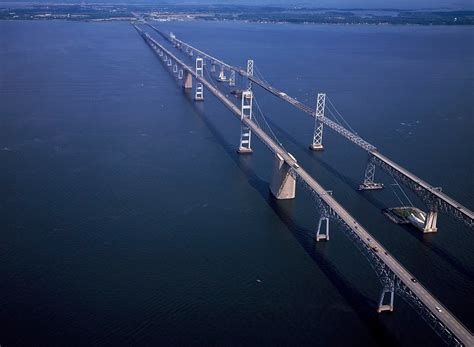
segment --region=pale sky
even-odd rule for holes
[[[234,4],[257,5],[264,5],[305,6],[331,8],[373,8],[419,9],[423,8],[432,9],[446,8],[444,9],[463,9],[474,10],[474,0],[180,0],[85,0],[0,0],[0,3],[28,2],[33,3],[79,3],[83,2],[88,3],[104,3],[155,4],[196,4]]]

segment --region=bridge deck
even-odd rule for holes
[[[466,207],[462,205],[458,202],[429,184],[409,171],[380,153],[377,148],[360,137],[347,129],[326,117],[318,117],[319,120],[332,129],[360,147],[367,151],[389,167],[396,171],[418,185],[449,206],[464,218],[470,226],[474,225],[474,213]],[[277,97],[287,102],[302,111],[310,115],[314,118],[316,115],[315,110],[258,78],[254,76],[249,76],[246,71],[238,67],[226,63],[198,49],[175,37],[171,38],[152,25],[147,24],[153,29],[159,33],[166,39],[173,43],[177,43],[190,48],[204,57],[217,63],[246,77],[253,82]]]
[[[220,91],[204,78],[198,76],[194,70],[151,37],[136,26],[134,27],[144,36],[145,40],[151,42],[155,45],[176,62],[184,70],[193,75],[195,79],[201,83],[231,111],[238,120],[246,124],[259,139],[275,154],[279,154],[288,165],[293,169],[294,173],[312,189],[326,205],[330,207],[340,218],[358,237],[369,249],[379,248],[372,253],[381,260],[398,278],[405,286],[409,288],[440,322],[466,346],[474,346],[473,336],[464,325],[438,301],[434,297],[431,293],[418,282],[413,282],[414,276],[407,271],[390,253],[384,249],[382,245],[341,206],[311,175],[300,166],[295,166],[296,162],[293,158],[270,137],[251,120],[247,118],[242,118],[241,110]]]
[[[429,192],[445,202],[447,204],[461,213],[472,220],[474,219],[474,213],[466,207],[462,205],[458,202],[426,182],[401,166],[391,160],[377,151],[373,151],[371,154],[408,178],[425,189],[429,191]]]

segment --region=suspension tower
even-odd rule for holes
[[[251,144],[251,130],[243,121],[245,118],[252,120],[253,106],[253,94],[251,90],[247,90],[242,92],[241,115],[241,121],[242,119],[241,128],[240,143],[238,153],[243,154],[248,154],[252,153]]]
[[[203,91],[203,84],[198,82],[196,84],[195,97],[195,101],[202,101],[204,100]],[[197,58],[196,61],[196,74],[197,76],[202,78],[204,77],[203,72],[204,68],[203,59],[201,58]]]
[[[253,107],[253,93],[251,89],[252,87],[252,83],[249,79],[247,90],[242,92],[242,104],[241,109],[242,119],[247,118],[252,119]],[[251,130],[246,124],[242,122],[241,127],[240,143],[238,153],[243,154],[249,154],[253,152],[251,148]],[[247,65],[247,76],[253,76],[253,60],[248,60]]]
[[[324,116],[325,108],[325,103],[326,93],[319,93],[317,96],[317,102],[314,128],[313,139],[312,144],[310,144],[309,148],[315,151],[322,151],[323,149],[322,141],[323,137],[323,124],[321,120]]]
[[[376,190],[381,189],[385,186],[381,183],[379,183],[375,182],[375,168],[376,168],[374,155],[373,156],[369,154],[369,158],[367,166],[365,171],[363,183],[359,186],[359,190]]]

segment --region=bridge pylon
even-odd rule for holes
[[[203,58],[196,58],[196,75],[200,77],[204,77],[203,71],[204,69],[204,63]]]
[[[178,75],[178,79],[181,80],[183,79],[184,73],[182,67],[180,70],[179,68]]]
[[[296,186],[296,180],[295,176],[291,173],[292,167],[276,152],[273,167],[272,176],[270,184],[270,190],[276,199],[291,199],[295,198]]]
[[[251,90],[247,90],[242,92],[241,115],[241,127],[240,142],[239,146],[238,153],[243,154],[248,154],[254,152],[251,148],[251,130],[249,126],[242,121],[245,119],[252,119],[253,109],[253,94]]]
[[[201,83],[197,83],[196,85],[195,96],[194,100],[197,101],[202,101],[204,100],[203,89],[203,84]]]
[[[380,297],[379,304],[377,311],[379,313],[386,311],[388,311],[392,312],[394,308],[394,285],[392,284],[391,286],[385,287],[383,289]],[[386,302],[387,293],[388,295],[388,303],[384,303]]]
[[[203,101],[204,99],[204,90],[203,85],[202,83],[198,83],[196,84],[195,97],[195,101]],[[197,58],[196,61],[196,75],[199,77],[203,77],[204,63],[202,58]]]
[[[375,182],[375,171],[376,167],[375,162],[375,158],[369,154],[369,158],[367,166],[365,171],[363,183],[359,185],[359,190],[376,190],[381,189],[385,186],[381,183],[379,183]]]
[[[437,232],[437,215],[438,213],[439,212],[430,210],[427,214],[426,212],[425,223],[423,228],[423,232],[426,233],[430,233]]]
[[[323,151],[322,139],[323,141],[323,122],[320,120],[324,117],[325,107],[325,103],[326,93],[318,93],[317,98],[317,102],[315,119],[315,123],[313,135],[313,139],[312,144],[310,144],[309,148],[315,151]]]
[[[329,241],[329,218],[326,216],[322,215],[319,220],[318,227],[316,234],[316,242],[318,242],[321,240]],[[323,221],[325,223],[325,227],[326,228],[322,229],[323,225]]]
[[[193,83],[193,79],[192,74],[188,71],[186,71],[184,75],[184,80],[183,87],[186,89],[192,89]]]
[[[235,82],[236,78],[235,70],[231,70],[231,73],[229,79],[229,86],[235,86]]]
[[[251,59],[250,58],[247,62],[247,76],[253,76],[254,72],[254,61]],[[248,86],[247,89],[250,90],[252,89],[252,82],[249,78],[248,82]]]

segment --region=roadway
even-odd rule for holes
[[[474,213],[469,209],[420,178],[401,166],[380,153],[376,147],[366,141],[356,134],[353,133],[342,126],[326,117],[318,116],[318,120],[349,140],[365,150],[389,167],[421,187],[448,206],[457,211],[471,228],[474,224]],[[285,101],[314,118],[317,115],[313,109],[267,83],[256,77],[248,75],[246,71],[240,68],[226,63],[198,49],[179,39],[174,36],[170,37],[152,25],[147,25],[171,42],[191,49],[203,57],[208,59],[230,70],[234,70],[241,75],[246,77],[253,82],[277,97]]]
[[[247,118],[242,118],[241,111],[238,107],[208,81],[204,78],[197,75],[193,68],[190,67],[165,48],[150,36],[135,26],[135,27],[144,37],[155,45],[178,64],[184,70],[192,74],[195,79],[201,83],[231,111],[238,120],[246,124],[259,139],[274,153],[280,155],[283,159],[292,169],[295,174],[310,187],[328,207],[332,209],[360,240],[369,249],[392,271],[405,286],[411,290],[436,318],[466,346],[474,346],[474,341],[473,336],[467,328],[451,313],[425,288],[417,281],[413,283],[414,276],[407,271],[384,247],[339,204],[311,175],[300,166],[295,161],[290,154],[281,147],[251,120]],[[374,251],[375,247],[379,250]]]

